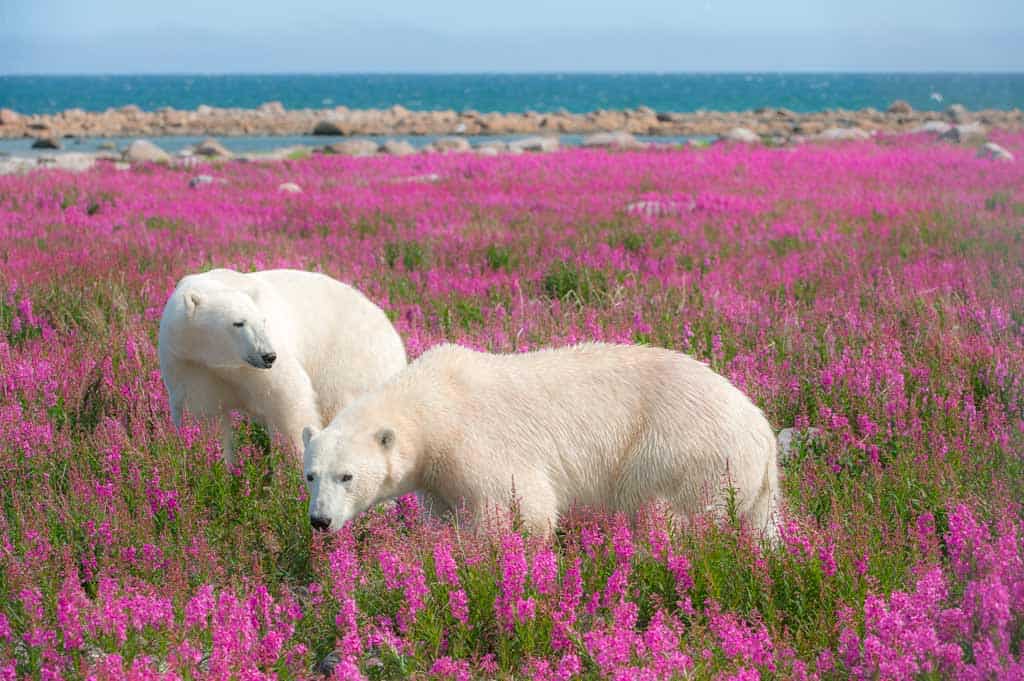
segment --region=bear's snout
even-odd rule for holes
[[[272,352],[268,352],[261,355],[261,357],[267,368],[270,368],[273,364],[277,357],[276,353]]]
[[[310,516],[310,522],[313,528],[318,531],[324,531],[328,530],[331,524],[331,519],[323,516]]]

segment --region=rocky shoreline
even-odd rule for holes
[[[565,112],[485,113],[474,111],[413,111],[398,105],[384,110],[352,110],[345,108],[288,110],[279,102],[268,102],[255,109],[219,108],[202,105],[194,110],[161,109],[147,112],[134,105],[98,112],[72,109],[55,114],[26,115],[0,108],[0,138],[33,138],[58,144],[60,139],[80,137],[294,135],[446,135],[587,134],[616,131],[648,136],[726,136],[739,127],[765,140],[784,143],[794,137],[813,137],[833,128],[892,133],[912,132],[930,124],[959,124],[975,122],[991,128],[1016,130],[1024,126],[1024,112],[1018,109],[970,111],[956,104],[943,111],[916,111],[905,102],[896,101],[885,112],[874,109],[836,110],[806,113],[770,108],[739,112],[698,111],[693,113],[661,112],[645,107],[626,110],[602,110],[581,114]]]

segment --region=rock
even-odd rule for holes
[[[55,150],[63,148],[60,140],[55,137],[40,137],[35,139],[31,147],[34,149],[51,149]]]
[[[120,113],[131,116],[137,115],[143,113],[140,107],[134,104],[130,104],[120,107],[118,110]]]
[[[761,137],[748,128],[740,127],[734,127],[719,137],[724,141],[729,142],[749,144],[757,144],[761,142]]]
[[[903,100],[896,100],[890,104],[886,111],[890,114],[905,115],[909,115],[913,113],[913,109],[909,103]]]
[[[288,182],[278,185],[278,191],[286,193],[295,194],[302,193],[302,188],[298,185],[292,182]]]
[[[991,142],[987,142],[979,148],[977,156],[980,158],[986,158],[997,161],[1011,162],[1014,161],[1014,156],[1008,151],[999,145]]]
[[[497,153],[507,152],[509,147],[506,142],[499,140],[490,140],[485,142],[484,142],[477,147],[477,151],[481,152],[486,149],[490,149]]]
[[[202,185],[211,184],[215,182],[215,178],[211,176],[207,175],[199,175],[190,179],[188,185],[189,187],[194,189]]]
[[[381,146],[381,152],[394,156],[404,156],[416,153],[416,150],[414,146],[408,142],[397,140],[386,140]]]
[[[272,101],[261,104],[258,108],[258,111],[264,114],[273,115],[285,115],[286,111],[282,103],[278,101]]]
[[[214,158],[230,158],[234,155],[230,151],[215,139],[209,137],[194,148],[194,153],[202,156]]]
[[[592,134],[583,138],[582,142],[582,146],[588,148],[645,149],[647,145],[637,140],[633,134],[623,131],[617,131],[615,132],[601,132]]]
[[[82,172],[88,170],[94,166],[97,160],[95,156],[87,153],[74,152],[72,153],[66,153],[55,156],[53,162],[53,167],[74,172]]]
[[[335,668],[341,660],[339,653],[332,651],[326,655],[323,659],[318,662],[314,670],[317,673],[325,677],[332,677]]]
[[[954,125],[947,131],[940,136],[941,140],[964,145],[977,145],[986,142],[986,128],[979,122],[969,123]]]
[[[4,108],[0,110],[0,125],[13,125],[19,123],[21,119],[21,115],[10,109]]]
[[[557,137],[543,136],[534,136],[508,143],[508,149],[513,152],[517,151],[524,152],[551,152],[559,150],[559,140]]]
[[[171,158],[164,150],[147,140],[134,140],[128,147],[122,156],[126,161],[135,162],[148,162],[165,163],[170,162]]]
[[[957,124],[965,123],[969,121],[969,112],[962,104],[953,104],[947,108],[945,113],[948,119]]]
[[[780,431],[777,436],[778,450],[778,457],[780,464],[786,461],[791,457],[794,452],[794,445],[797,443],[810,442],[822,439],[822,431],[818,428],[810,427],[802,430],[794,428],[786,428]]]
[[[679,215],[685,212],[691,211],[696,207],[692,201],[689,205],[685,205],[677,201],[661,200],[642,200],[629,203],[625,209],[628,214],[637,215],[643,215],[649,217],[662,217]]]
[[[949,131],[952,127],[951,125],[943,121],[928,121],[918,126],[910,131],[913,134],[928,134],[941,135]]]
[[[11,157],[7,158],[0,158],[0,175],[15,174],[21,174],[29,171],[37,167],[37,162],[35,158],[19,157]]]
[[[347,139],[328,146],[324,147],[323,151],[327,153],[351,156],[367,156],[376,154],[379,149],[378,143],[372,140],[366,139]]]
[[[345,135],[346,131],[340,126],[340,120],[327,118],[319,120],[315,125],[312,132],[313,135],[323,135],[336,136]]]
[[[440,151],[447,152],[463,152],[472,150],[469,142],[463,137],[450,136],[439,138],[433,142],[434,148]]]
[[[196,113],[201,116],[208,116],[214,112],[214,108],[207,105],[199,105],[196,109]]]
[[[812,139],[818,141],[841,141],[864,140],[870,139],[871,135],[868,131],[858,128],[850,128],[833,127],[825,130],[818,134],[813,136]]]
[[[498,156],[501,152],[501,150],[494,146],[481,146],[476,149],[476,152],[479,156],[490,157]]]

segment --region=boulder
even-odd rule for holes
[[[471,145],[464,137],[449,136],[437,139],[433,143],[434,148],[440,151],[447,152],[462,152],[471,150]]]
[[[278,101],[272,101],[261,104],[258,108],[258,111],[263,114],[280,116],[285,114],[286,111],[282,103]]]
[[[0,110],[0,125],[13,125],[19,123],[21,119],[21,115],[10,109],[4,108]]]
[[[124,160],[131,162],[161,162],[165,163],[170,162],[171,158],[169,154],[158,146],[147,140],[134,140],[128,147],[123,155]]]
[[[315,125],[312,132],[313,135],[319,135],[338,136],[346,134],[346,129],[341,127],[341,123],[338,119],[326,118],[318,121]]]
[[[214,177],[207,175],[199,175],[190,179],[188,185],[189,187],[194,189],[207,184],[212,184],[216,181]]]
[[[975,145],[985,143],[987,130],[981,123],[975,122],[955,125],[940,136],[942,140],[953,143],[967,145]]]
[[[757,144],[761,142],[761,137],[748,128],[742,127],[735,127],[720,136],[723,141],[729,142],[749,144]]]
[[[1014,156],[1004,148],[997,144],[991,142],[987,142],[979,148],[977,156],[980,158],[986,158],[997,161],[1011,162],[1014,161]]]
[[[909,103],[903,100],[896,100],[890,104],[886,111],[890,114],[903,115],[909,115],[913,113],[913,109]]]
[[[945,113],[948,119],[957,124],[965,123],[969,121],[969,112],[962,104],[953,104],[947,108]]]
[[[215,139],[209,137],[194,148],[194,153],[203,156],[213,158],[229,158],[233,156],[231,152]]]
[[[592,134],[584,137],[581,143],[583,147],[590,148],[640,149],[644,149],[647,145],[637,139],[633,134],[623,131],[617,131],[615,132],[601,132]]]
[[[489,157],[497,156],[501,153],[500,149],[494,146],[481,146],[476,149],[476,153],[480,156]]]
[[[278,185],[278,191],[284,193],[295,194],[302,193],[302,188],[298,185],[292,182],[288,182]]]
[[[350,156],[369,156],[377,153],[379,149],[378,143],[369,139],[347,139],[324,147],[323,151],[326,153]]]
[[[691,201],[689,204],[684,204],[678,201],[649,199],[632,202],[626,205],[625,209],[628,214],[645,216],[653,218],[658,217],[676,216],[686,212],[692,211],[695,207],[695,203]]]
[[[203,104],[205,105],[200,105],[196,108],[196,112],[198,115],[205,116],[211,115],[214,111],[213,107]]]
[[[62,143],[57,137],[39,137],[34,140],[31,146],[34,149],[51,149],[56,150],[62,148]]]
[[[796,442],[807,443],[815,441],[820,441],[822,437],[822,432],[820,428],[809,427],[805,429],[787,428],[780,431],[777,436],[778,450],[778,459],[781,464],[786,461],[793,455]]]
[[[817,141],[842,141],[865,140],[870,139],[871,135],[868,131],[858,128],[846,127],[848,128],[836,127],[826,129],[812,138]]]
[[[55,155],[53,163],[53,167],[74,172],[82,172],[88,170],[94,166],[98,158],[91,154],[78,152]]]
[[[508,143],[509,150],[514,152],[518,151],[523,152],[550,152],[559,150],[559,140],[557,137],[543,136],[534,136]]]
[[[949,131],[952,127],[950,124],[943,121],[928,121],[911,130],[911,134],[926,134],[941,135]]]
[[[416,153],[416,150],[414,146],[408,142],[399,140],[386,140],[381,146],[381,151],[386,154],[394,156],[404,156]]]

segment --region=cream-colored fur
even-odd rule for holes
[[[239,411],[284,435],[301,453],[303,426],[326,424],[356,397],[375,388],[406,366],[405,346],[383,311],[357,290],[321,274],[295,270],[271,270],[244,274],[224,268],[183,277],[167,302],[160,325],[159,356],[162,377],[168,390],[173,421],[180,426],[183,411],[220,422],[226,462],[233,464],[230,412]],[[261,368],[268,353],[277,355],[269,368]]]
[[[436,346],[377,390],[358,399],[321,431],[306,428],[304,464],[310,491],[310,518],[334,530],[377,502],[421,488],[479,521],[492,507],[508,508],[514,486],[522,519],[532,530],[547,532],[573,504],[632,514],[646,503],[662,499],[683,518],[707,511],[722,517],[729,487],[733,488],[738,516],[773,540],[777,532],[773,518],[778,490],[775,435],[762,412],[736,387],[702,363],[678,352],[643,346],[584,344],[521,354],[493,355],[451,345]]]

